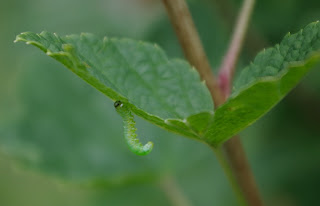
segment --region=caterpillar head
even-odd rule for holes
[[[123,103],[120,101],[116,101],[114,104],[114,106],[116,109],[123,106]]]

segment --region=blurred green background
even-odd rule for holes
[[[172,201],[165,190],[165,184],[169,181],[182,191],[192,205],[203,206],[211,205],[228,206],[236,205],[236,201],[227,181],[211,150],[204,144],[172,134],[137,118],[138,134],[143,141],[152,140],[155,144],[154,152],[145,157],[138,157],[128,150],[123,138],[121,119],[114,110],[112,101],[85,83],[65,68],[36,49],[13,43],[16,35],[25,31],[41,32],[45,30],[63,35],[74,33],[89,32],[102,36],[128,37],[157,43],[164,48],[170,57],[183,57],[182,53],[160,0],[58,0],[54,1],[44,0],[0,0],[0,25],[2,29],[0,33],[0,206],[49,206],[60,205],[73,206],[172,205]],[[241,135],[251,164],[266,204],[276,206],[320,205],[319,195],[320,175],[320,72],[318,67],[312,71],[295,90],[270,112],[255,124],[244,131]],[[289,31],[294,33],[309,23],[320,19],[320,1],[316,0],[257,0],[256,6],[239,66],[239,70],[251,61],[258,51],[281,41],[282,37]],[[213,68],[217,68],[226,49],[236,15],[242,1],[238,0],[194,0],[188,2]]]

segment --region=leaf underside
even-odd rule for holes
[[[119,100],[126,104],[129,104],[134,113],[148,120],[157,125],[177,133],[193,138],[197,138],[202,134],[203,124],[207,126],[213,113],[213,103],[211,99],[210,94],[205,85],[200,79],[198,73],[187,62],[180,60],[168,60],[165,54],[157,45],[125,39],[113,39],[104,38],[103,40],[91,34],[72,35],[64,37],[59,37],[58,35],[46,32],[39,34],[28,32],[18,35],[17,41],[24,41],[38,47],[47,54],[63,64],[68,68],[87,82],[115,101]],[[202,124],[196,122],[188,123],[187,119],[194,116],[204,116]]]
[[[233,93],[226,103],[213,112],[213,104],[209,92],[195,70],[183,60],[169,60],[164,53],[158,46],[147,43],[139,42],[127,39],[109,39],[105,38],[102,40],[91,34],[73,35],[62,37],[46,32],[39,34],[28,32],[18,35],[16,41],[23,41],[39,48],[47,54],[63,64],[69,69],[113,100],[120,100],[130,105],[134,113],[151,122],[170,131],[189,137],[204,141],[212,145],[217,146],[253,123],[280,101],[320,59],[320,24],[316,22],[310,24],[303,30],[295,34],[286,36],[280,44],[259,53],[252,64],[244,69],[235,83]]]

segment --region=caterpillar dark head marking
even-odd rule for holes
[[[120,106],[120,107],[124,104],[120,101],[116,101],[114,104],[114,107],[117,108]]]

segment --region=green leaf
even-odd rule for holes
[[[253,62],[243,70],[235,84],[235,88],[233,93],[227,102],[215,111],[214,122],[205,135],[209,144],[216,145],[220,144],[232,136],[253,123],[267,112],[283,98],[290,90],[296,86],[309,70],[319,63],[320,57],[320,25],[318,21],[310,24],[298,33],[292,35],[288,34],[279,45],[265,50],[259,53]]]
[[[105,38],[102,40],[91,34],[74,35],[62,37],[46,32],[39,34],[28,32],[18,35],[16,41],[23,41],[38,47],[48,55],[60,62],[83,79],[109,97],[113,100],[120,100],[123,102],[131,104],[133,112],[159,126],[180,134],[195,138],[200,138],[204,130],[211,120],[213,112],[213,103],[209,92],[205,85],[200,79],[198,74],[194,68],[184,61],[180,60],[168,60],[164,52],[156,45],[125,39],[111,39]],[[188,122],[188,117],[194,118],[204,117],[200,124],[194,121]]]

